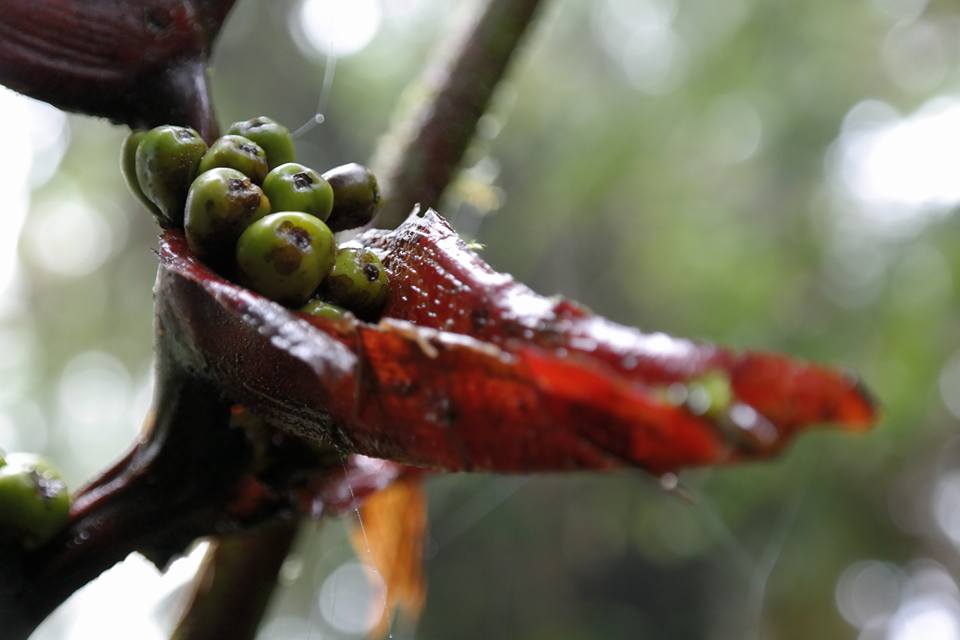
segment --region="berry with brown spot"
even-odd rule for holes
[[[329,216],[334,204],[334,193],[329,183],[312,169],[297,163],[286,163],[271,170],[263,182],[263,188],[274,207],[278,210],[305,212],[325,221]]]
[[[214,168],[221,167],[232,168],[244,174],[258,185],[262,184],[268,172],[266,153],[259,145],[244,137],[236,135],[225,135],[217,140],[204,155],[199,164],[198,173],[202,174]]]
[[[327,275],[333,265],[336,247],[332,233],[325,223],[314,216],[300,212],[280,212],[269,215],[254,222],[241,234],[236,247],[236,262],[240,281],[246,286],[277,302],[296,307],[303,305],[313,294]]]
[[[387,275],[382,263],[375,253],[369,249],[357,247],[346,247],[338,251],[331,271],[324,283],[323,292],[325,298],[348,309],[361,318],[368,320],[375,320],[387,299],[389,284]]]
[[[158,220],[162,226],[179,227],[183,225],[184,207],[189,188],[196,175],[200,161],[207,150],[207,145],[194,129],[167,125],[154,128],[144,135],[137,146],[135,162],[138,183],[145,197],[157,206],[161,214]]]
[[[233,123],[228,129],[227,134],[239,135],[250,139],[264,149],[270,169],[295,160],[295,151],[293,141],[289,131],[286,127],[265,116],[261,116],[248,120]]]
[[[269,214],[271,210],[271,203],[260,188],[247,176],[235,169],[218,167],[201,174],[191,185],[186,203],[185,232],[189,247],[195,255],[217,270],[227,272],[231,270],[237,241],[246,228],[255,221]]]

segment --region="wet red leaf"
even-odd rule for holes
[[[312,318],[287,309],[216,275],[191,255],[180,232],[167,231],[161,240],[157,303],[160,331],[176,331],[182,364],[221,383],[235,401],[248,404],[275,426],[350,452],[444,470],[533,471],[637,465],[654,472],[768,455],[780,449],[798,430],[815,423],[831,422],[860,430],[875,420],[874,406],[855,378],[833,369],[772,354],[736,351],[659,334],[646,334],[608,321],[569,301],[543,297],[488,266],[459,239],[442,218],[431,211],[411,218],[395,231],[369,231],[358,240],[378,250],[390,274],[391,290],[383,321],[374,325],[350,319],[335,321]],[[710,404],[710,388],[722,392]]]

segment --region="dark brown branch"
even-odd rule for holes
[[[203,640],[225,637],[238,639],[253,638],[276,584],[276,573],[293,544],[299,519],[293,516],[271,526],[216,541],[195,578],[195,592],[173,636],[177,640]],[[388,462],[353,456],[335,465],[329,472],[312,475],[310,480],[300,486],[301,511],[318,518],[322,515],[335,515],[355,509],[367,498],[398,479],[418,475],[419,471]],[[249,614],[237,619],[238,602]]]
[[[372,226],[393,229],[405,219],[414,205],[435,206],[453,178],[474,135],[478,121],[485,112],[496,88],[506,73],[509,63],[541,4],[541,0],[487,0],[467,27],[453,41],[444,44],[436,57],[436,65],[428,69],[419,82],[427,99],[414,105],[413,113],[399,115],[397,125],[383,140],[373,164],[383,181],[384,205]]]
[[[217,640],[224,637],[233,640],[253,640],[277,582],[279,571],[295,540],[298,529],[298,519],[288,519],[276,522],[257,531],[221,537],[208,552],[195,583],[195,591],[176,629],[171,636],[171,640]]]
[[[143,0],[134,4],[120,0],[5,0],[2,4],[3,18],[0,22],[0,84],[68,110],[99,116],[137,128],[171,123],[196,127],[209,141],[216,137],[217,127],[210,102],[206,68],[213,42],[235,0]]]
[[[209,144],[219,137],[219,127],[211,99],[206,58],[191,60],[181,60],[170,66],[156,71],[154,75],[135,88],[132,93],[138,109],[128,112],[136,115],[124,121],[133,128],[149,128],[165,124],[175,124],[195,128]],[[156,99],[157,95],[165,97]]]
[[[197,537],[232,527],[224,516],[244,486],[242,480],[251,456],[244,434],[228,427],[228,405],[213,386],[190,375],[177,365],[163,326],[158,326],[156,418],[124,460],[80,492],[72,508],[70,522],[63,532],[44,546],[28,554],[10,553],[12,563],[7,562],[0,602],[0,626],[6,639],[24,638],[63,601],[76,590],[134,551],[141,551],[161,567]]]

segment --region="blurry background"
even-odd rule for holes
[[[777,1],[773,0],[554,0],[548,7],[488,118],[456,189],[441,209],[463,234],[484,243],[486,260],[547,294],[563,293],[624,324],[740,346],[775,350],[850,367],[862,374],[885,404],[885,422],[869,435],[812,434],[770,463],[682,474],[688,501],[639,472],[532,477],[449,476],[430,479],[429,600],[419,628],[396,627],[393,638],[657,639],[829,638],[949,640],[960,636],[960,218],[960,8],[944,0]],[[155,226],[122,185],[117,154],[125,131],[102,121],[69,115],[0,90],[5,142],[0,164],[5,229],[0,235],[0,448],[43,451],[60,464],[74,488],[121,453],[133,437],[149,404]],[[336,55],[336,72],[322,123],[297,140],[302,161],[319,169],[369,158],[404,87],[417,76],[454,16],[442,0],[240,0],[221,38],[213,66],[216,101],[223,123],[265,113],[296,129],[316,112],[324,69]],[[288,565],[263,638],[357,639],[366,627],[372,601],[345,537],[345,521],[312,525]],[[74,597],[35,638],[162,638],[199,556],[193,553],[162,579],[143,559],[132,558]]]

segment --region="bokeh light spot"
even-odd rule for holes
[[[895,609],[899,601],[901,588],[901,573],[894,565],[873,560],[854,563],[845,570],[838,580],[835,591],[837,608],[846,621],[855,627],[862,628],[886,619]]]
[[[873,7],[877,12],[890,18],[898,22],[907,23],[914,21],[924,12],[929,0],[870,0]]]
[[[677,13],[677,3],[671,0],[647,0],[640,2],[620,0],[608,0],[597,4],[593,22],[597,38],[602,47],[619,66],[632,85],[642,92],[653,94],[664,94],[676,88],[682,80],[686,65],[686,45],[675,29],[673,23]]]
[[[759,149],[762,137],[763,125],[757,110],[743,97],[736,95],[727,95],[716,100],[709,109],[706,118],[707,129],[706,136],[708,151],[713,159],[720,164],[735,164],[751,158]]]
[[[58,429],[66,438],[73,454],[72,466],[65,466],[65,472],[71,476],[83,478],[91,474],[124,447],[139,423],[129,421],[132,384],[130,376],[125,366],[113,356],[103,352],[89,351],[74,357],[65,365],[58,387]]]
[[[892,619],[887,637],[890,640],[957,640],[960,636],[960,620],[958,620],[958,612],[955,606],[949,606],[938,598],[932,597],[914,599],[898,611]]]
[[[78,277],[90,274],[105,263],[111,254],[113,241],[110,226],[99,214],[81,200],[61,201],[48,208],[39,209],[33,212],[34,217],[25,230],[26,249],[35,264],[52,273],[67,277]]]
[[[941,397],[945,406],[955,418],[960,419],[960,352],[955,352],[945,363],[941,370],[939,378],[939,388]]]
[[[840,170],[843,181],[850,194],[866,205],[901,205],[911,207],[944,207],[960,202],[960,182],[953,167],[960,166],[960,146],[954,142],[960,138],[960,101],[956,98],[939,98],[927,102],[913,115],[875,126],[864,123],[853,131],[846,131],[840,138]]]
[[[886,69],[892,80],[904,90],[917,93],[928,93],[936,89],[946,78],[949,58],[948,47],[941,29],[929,22],[919,21],[908,25],[898,25],[891,29],[884,42],[882,50],[882,58]]]
[[[327,54],[339,57],[347,56],[361,51],[370,43],[380,28],[382,12],[380,4],[377,0],[351,0],[347,2],[336,0],[305,0],[298,11],[292,14],[291,28],[298,42],[305,45],[315,53]]]
[[[324,581],[321,587],[319,597],[320,611],[327,623],[339,631],[346,633],[359,634],[368,632],[377,623],[383,610],[385,599],[385,586],[379,574],[365,565],[354,562],[348,562],[335,569]]]
[[[960,471],[953,471],[943,475],[937,482],[932,498],[932,507],[934,516],[939,527],[943,533],[956,547],[960,548]]]

